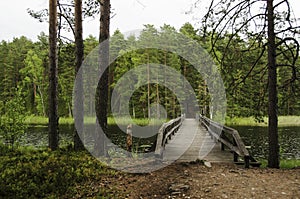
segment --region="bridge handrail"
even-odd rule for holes
[[[155,153],[156,156],[161,158],[163,154],[163,150],[164,150],[166,143],[167,145],[168,140],[170,140],[172,135],[174,135],[178,130],[181,125],[184,118],[183,114],[182,116],[179,117],[174,119],[173,119],[166,123],[163,123],[158,132],[156,144]]]
[[[218,123],[200,114],[199,115],[199,119],[202,124],[206,127],[211,136],[222,144],[222,150],[224,149],[224,145],[226,145],[230,150],[234,152],[234,161],[237,161],[237,155],[244,157],[245,165],[246,168],[250,167],[249,166],[249,159],[252,158],[249,153],[237,130],[234,129]],[[226,136],[229,135],[233,138],[232,141]],[[216,131],[221,133],[216,133]]]

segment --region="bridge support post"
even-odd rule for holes
[[[224,143],[221,142],[221,150],[224,151],[225,150],[225,146]]]
[[[234,162],[238,162],[238,154],[235,152],[233,152],[234,156]]]
[[[244,156],[245,166],[245,168],[249,168],[250,166],[250,156]]]

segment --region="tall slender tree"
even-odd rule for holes
[[[80,68],[83,61],[84,55],[83,33],[82,22],[82,0],[75,0],[75,44],[76,48],[75,53],[76,53],[75,68],[75,75],[77,79],[75,86],[75,104],[74,108],[75,118],[74,117],[76,126],[74,134],[74,149],[76,150],[80,150],[84,148],[81,139],[83,139],[83,137],[82,136],[80,140],[79,134],[83,136],[83,115],[84,111],[83,104],[83,88],[82,73],[78,73]]]
[[[58,92],[58,78],[57,55],[57,0],[49,0],[49,115],[48,113],[49,121],[49,146],[51,150],[55,150],[57,149],[59,145],[58,134],[58,96],[57,98]]]
[[[237,85],[244,83],[254,71],[254,69],[262,59],[266,52],[268,56],[268,89],[269,99],[268,103],[269,129],[269,149],[268,166],[272,168],[279,168],[279,162],[278,124],[277,108],[277,67],[289,67],[292,71],[296,71],[296,62],[299,57],[299,42],[294,38],[298,31],[299,27],[295,23],[296,19],[292,19],[292,11],[289,0],[269,0],[265,1],[261,0],[245,0],[233,1],[229,0],[221,1],[217,1],[212,0],[207,13],[204,18],[203,23],[204,36],[207,35],[209,28],[212,28],[210,34],[212,53],[220,64],[224,64],[224,60],[228,49],[232,44],[235,37],[242,36],[255,38],[252,44],[248,45],[248,49],[244,49],[244,53],[251,53],[258,50],[261,51],[246,74],[236,80],[232,88],[235,89]],[[221,55],[216,51],[216,46],[218,42],[222,41],[222,37],[229,32],[232,33]],[[280,55],[284,55],[289,63],[284,63],[276,64],[276,58]],[[262,8],[259,12],[252,12],[257,4]],[[296,80],[296,72],[294,72],[288,84]],[[285,12],[280,11],[283,7],[287,8]],[[285,50],[279,48],[285,44]],[[253,26],[256,28],[252,30],[248,28]],[[292,56],[287,56],[288,52]]]
[[[109,63],[109,45],[108,38],[109,40],[110,18],[110,0],[100,0],[100,26],[99,43],[100,43],[99,50],[99,70],[100,74],[102,73],[97,91],[96,95],[97,97],[97,104],[96,108],[97,118],[99,124],[105,133],[107,132],[108,97],[108,81],[109,71],[108,67]],[[97,154],[101,155],[105,155],[104,146],[104,137],[100,136],[95,144],[95,149]]]
[[[279,168],[279,153],[278,130],[278,120],[277,111],[278,113],[277,84],[276,50],[276,46],[275,39],[276,39],[275,30],[274,18],[275,18],[273,0],[267,0],[267,9],[268,31],[268,74],[269,94],[268,98],[269,98],[268,114],[269,118],[268,126],[269,130],[268,129],[269,137],[269,147],[268,166],[272,168]]]

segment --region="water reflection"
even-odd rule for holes
[[[242,138],[247,146],[252,146],[249,150],[254,157],[266,159],[268,154],[268,136],[267,127],[263,127],[257,126],[258,127],[248,126],[231,126],[238,130]],[[300,159],[300,127],[279,127],[279,135],[281,158],[286,159]],[[37,148],[42,147],[48,147],[48,131],[47,126],[30,126],[26,134],[20,140],[20,145],[25,146],[33,146]],[[109,125],[109,137],[112,142],[122,148],[126,149],[125,142],[126,138],[126,134],[120,130],[118,126],[114,125]],[[60,125],[59,128],[60,146],[65,146],[73,142],[74,125]],[[139,146],[146,145],[152,145],[156,140],[156,136],[153,136],[149,138],[133,138],[134,146],[137,150]],[[158,132],[159,126],[153,126],[152,130],[155,132]],[[136,129],[133,125],[133,131]]]
[[[266,159],[268,155],[268,128],[259,126],[255,127],[251,126],[232,126],[237,130],[238,130],[240,134],[246,145],[251,146],[250,152],[257,158],[262,158]],[[300,127],[279,127],[278,132],[279,130],[279,136],[280,148],[281,158],[286,159],[300,159]]]
[[[34,125],[29,127],[25,134],[19,140],[19,144],[22,146],[32,146],[36,148],[42,148],[48,146],[48,126]],[[114,144],[126,150],[126,134],[116,125],[108,125],[108,137],[112,142]],[[72,144],[73,140],[74,125],[59,125],[59,142],[61,147],[68,146],[66,145]],[[133,137],[133,146],[135,151],[139,151],[141,146],[152,146],[156,141],[156,135],[148,138],[143,138]],[[152,132],[142,132],[146,135],[152,135],[159,130],[159,126],[153,126],[149,128],[147,130]],[[91,127],[90,131],[95,131],[92,124]],[[137,129],[135,125],[133,125],[133,132]],[[89,129],[89,126],[86,127]]]
[[[23,135],[19,141],[20,146],[32,146],[36,148],[47,147],[48,145],[48,128],[47,126],[37,125],[30,125],[25,134]],[[73,140],[74,125],[59,125],[59,141],[61,146],[65,146],[71,143]]]

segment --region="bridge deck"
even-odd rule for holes
[[[164,153],[164,161],[177,161],[184,162],[195,161],[196,159],[205,160],[211,162],[233,162],[233,158],[232,154],[228,151],[221,151],[221,143],[215,143],[211,138],[209,134],[205,128],[199,124],[199,122],[195,119],[188,119],[188,118],[183,121],[182,125],[179,130],[166,146]]]

